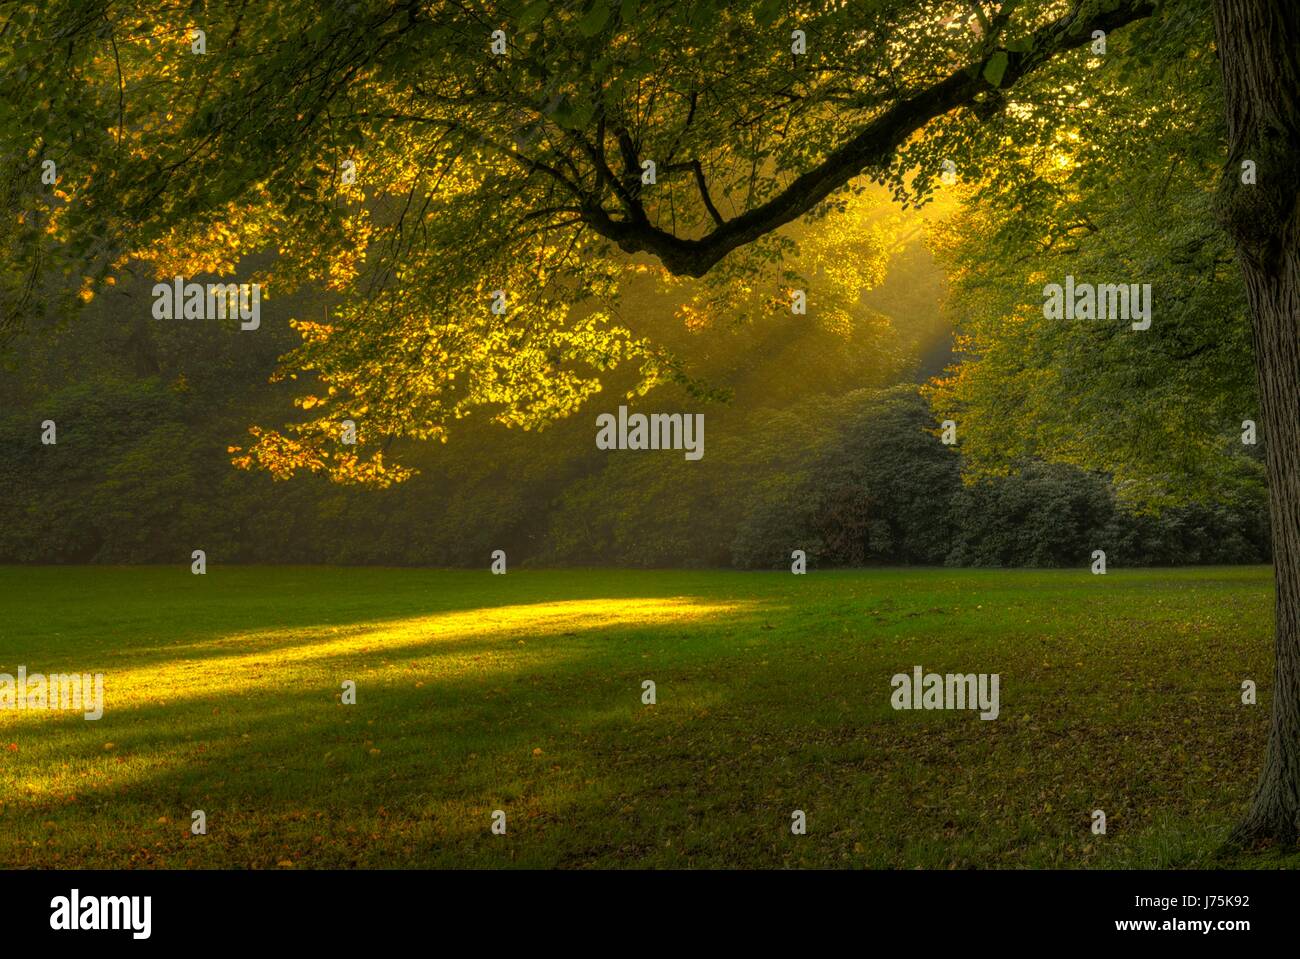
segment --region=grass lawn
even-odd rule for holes
[[[195,577],[185,562],[173,568],[0,568],[0,672],[104,672],[105,716],[93,723],[72,712],[0,710],[0,867],[1015,867],[1298,865],[1276,853],[1224,858],[1216,851],[1249,797],[1261,760],[1271,682],[1271,572],[1264,567],[1121,571],[999,571],[923,569],[780,573],[594,570],[477,572],[396,569],[212,567]],[[974,712],[892,710],[890,678],[919,664],[927,671],[1001,674],[1001,716],[982,722]],[[1259,706],[1242,705],[1240,685],[1247,677],[1259,683]],[[191,810],[205,810],[209,834],[190,835]],[[806,811],[808,835],[791,835],[791,811]],[[1107,813],[1107,835],[1091,834],[1091,810]],[[357,682],[357,705],[340,703],[343,681]],[[489,832],[495,809],[507,812],[506,835]],[[642,705],[644,679],[657,683],[657,705]]]

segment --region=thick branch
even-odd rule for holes
[[[715,210],[709,210],[718,226],[702,239],[684,239],[640,219],[634,221],[614,220],[600,205],[587,206],[584,216],[595,231],[618,244],[626,253],[647,252],[656,255],[673,274],[700,277],[730,252],[757,239],[802,216],[868,168],[884,169],[899,146],[929,121],[959,107],[971,104],[978,94],[993,89],[983,78],[983,68],[994,55],[1005,55],[1007,63],[999,88],[1006,89],[1059,53],[1088,44],[1094,30],[1110,31],[1153,14],[1154,0],[1126,0],[1113,9],[1098,12],[1088,19],[1081,20],[1077,9],[1037,31],[1028,51],[998,50],[895,105],[868,123],[859,133],[830,153],[818,166],[799,176],[775,197],[729,221],[721,222]]]

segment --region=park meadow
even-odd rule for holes
[[[0,567],[8,614],[0,632],[2,661],[105,674],[104,717],[93,722],[68,712],[0,711],[0,864],[7,868],[640,867],[674,868],[1261,867],[1294,864],[1293,858],[1223,852],[1233,815],[1248,801],[1255,768],[1241,745],[1263,735],[1266,710],[1242,704],[1243,679],[1268,689],[1271,582],[1266,567],[1122,570],[970,570],[934,568],[783,572],[569,570],[473,571],[380,568],[212,567],[202,578],[181,567]],[[991,723],[970,712],[902,712],[891,708],[890,677],[917,664],[941,673],[987,669],[1002,675],[1001,714]],[[1106,810],[1106,834],[1090,831],[1092,810]],[[192,833],[193,810],[205,812],[206,835]],[[805,812],[806,834],[791,833],[793,811]],[[342,703],[346,680],[356,683],[355,705]],[[495,810],[505,812],[505,834],[491,831]],[[645,704],[644,681],[655,683],[655,704]]]

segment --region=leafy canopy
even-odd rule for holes
[[[85,299],[138,263],[159,277],[252,270],[273,297],[307,283],[335,297],[328,317],[299,317],[302,346],[286,358],[282,375],[311,379],[299,404],[310,416],[286,431],[256,430],[257,443],[237,460],[285,475],[302,468],[382,483],[404,476],[381,455],[390,437],[445,438],[450,424],[478,408],[502,423],[535,429],[578,409],[616,366],[636,365],[638,393],[670,377],[707,392],[690,378],[690,362],[632,334],[620,313],[620,289],[647,270],[678,287],[687,320],[788,309],[791,289],[807,288],[814,312],[847,323],[858,295],[880,276],[881,237],[855,231],[865,177],[887,184],[904,202],[924,202],[949,159],[965,178],[997,166],[1000,138],[1039,139],[1058,116],[1062,77],[1086,77],[1094,31],[1146,34],[1170,28],[1148,0],[1081,0],[991,4],[902,0],[844,3],[593,0],[584,4],[390,2],[165,4],[103,0],[11,4],[0,29],[0,143],[7,193],[2,320],[9,328],[66,274],[67,293]],[[361,446],[338,445],[342,419],[358,421]],[[55,189],[39,180],[46,159],[58,165]],[[504,292],[506,312],[491,312],[496,291]],[[498,29],[506,52],[491,50]]]

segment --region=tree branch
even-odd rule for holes
[[[694,173],[701,198],[706,209],[719,227],[725,226],[725,221],[712,201],[707,186],[702,166],[698,158],[689,162]]]
[[[1114,8],[1096,12],[1090,19],[1081,19],[1078,8],[1034,32],[1028,51],[991,50],[986,56],[929,87],[897,103],[867,124],[860,132],[826,156],[819,165],[796,178],[777,196],[725,223],[711,210],[718,227],[701,239],[683,239],[640,218],[627,221],[615,220],[599,205],[588,205],[584,214],[593,229],[629,253],[650,252],[674,275],[702,277],[728,253],[802,216],[868,168],[885,168],[899,146],[929,121],[956,108],[971,104],[981,92],[1007,88],[1058,54],[1088,44],[1094,30],[1110,31],[1151,15],[1155,9],[1154,0],[1126,0]],[[995,89],[982,77],[985,64],[999,54],[1007,60],[1000,87]]]

